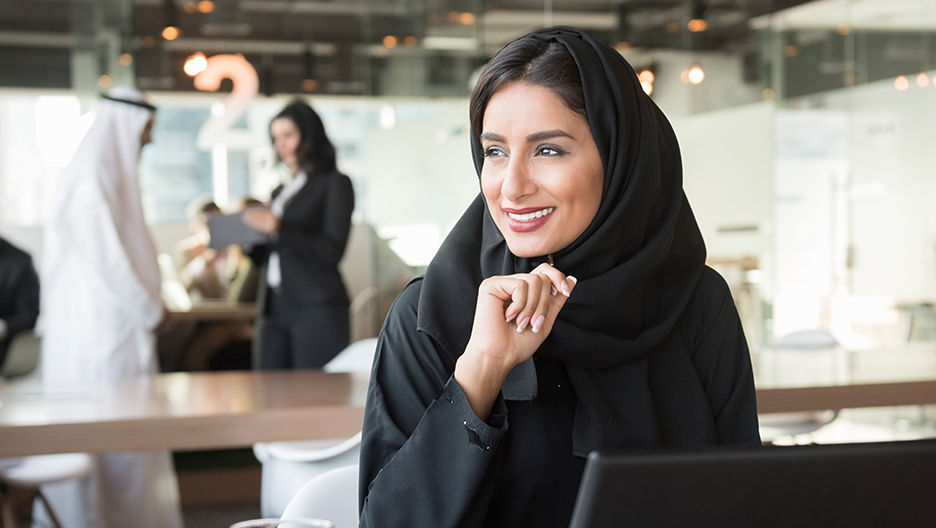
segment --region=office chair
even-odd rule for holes
[[[759,418],[761,440],[765,443],[774,443],[782,439],[792,438],[795,443],[797,435],[810,435],[819,429],[831,423],[838,415],[838,410],[813,411],[761,414]],[[771,342],[761,349],[764,354],[782,354],[782,351],[809,354],[827,352],[835,353],[840,347],[838,341],[827,331],[821,329],[796,331]],[[836,357],[831,355],[832,363],[825,372],[812,373],[825,378],[836,377]]]
[[[5,459],[8,463],[0,465],[0,506],[2,526],[19,527],[23,521],[31,520],[32,503],[34,498],[38,498],[48,514],[51,521],[56,528],[61,528],[61,524],[41,491],[40,486],[87,476],[92,471],[92,462],[89,455],[82,453],[29,456],[19,459]]]
[[[359,523],[358,508],[358,492],[359,466],[354,464],[327,471],[314,478],[301,487],[289,502],[282,515],[282,519],[323,519],[331,522],[335,528],[357,528]]]
[[[281,517],[290,499],[304,484],[316,476],[332,469],[358,463],[361,436],[360,432],[350,438],[286,442],[256,443],[253,447],[255,457],[262,463],[261,492],[261,515],[265,518]],[[368,338],[353,342],[322,368],[327,373],[349,373],[368,377],[376,350],[377,338]]]

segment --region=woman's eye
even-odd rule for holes
[[[489,158],[493,157],[497,157],[505,155],[505,153],[502,148],[493,146],[485,149],[484,152],[484,157]]]
[[[568,153],[564,150],[555,146],[548,145],[544,145],[537,149],[537,155],[546,156],[562,156]]]

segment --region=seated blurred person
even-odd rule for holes
[[[0,373],[4,364],[9,346],[16,334],[34,327],[39,311],[39,280],[29,254],[14,246],[4,239],[0,237]]]
[[[194,301],[209,301],[254,302],[256,289],[256,273],[250,261],[236,245],[223,250],[209,248],[208,218],[223,213],[216,203],[206,198],[198,198],[189,207],[192,235],[178,242],[175,247],[175,256],[181,280]],[[178,367],[186,371],[196,371],[222,369],[250,369],[249,351],[253,333],[253,323],[240,321],[214,321],[197,323],[184,347],[185,351]],[[240,210],[252,203],[261,203],[253,199],[244,199],[237,205]]]
[[[179,270],[180,278],[194,301],[226,299],[228,290],[228,252],[208,248],[209,238],[207,219],[223,213],[217,204],[209,199],[199,197],[189,207],[190,228],[193,234],[175,245],[175,257]]]

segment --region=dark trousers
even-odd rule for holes
[[[260,370],[320,368],[347,346],[349,341],[349,322],[348,307],[343,303],[326,303],[307,306],[297,310],[286,307],[282,295],[268,289],[266,312],[258,332],[260,343],[255,350],[254,367]]]

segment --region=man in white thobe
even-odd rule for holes
[[[137,173],[142,146],[149,143],[155,111],[135,89],[115,89],[102,100],[96,119],[59,180],[51,214],[45,228],[41,272],[42,283],[40,329],[42,336],[42,376],[44,383],[60,386],[75,381],[104,383],[121,378],[156,373],[154,333],[168,325],[168,317],[159,293],[161,281],[156,250],[144,220]],[[76,485],[62,484],[48,486],[46,491],[65,528],[182,528],[177,484],[169,452],[106,453],[97,457],[92,477]]]

